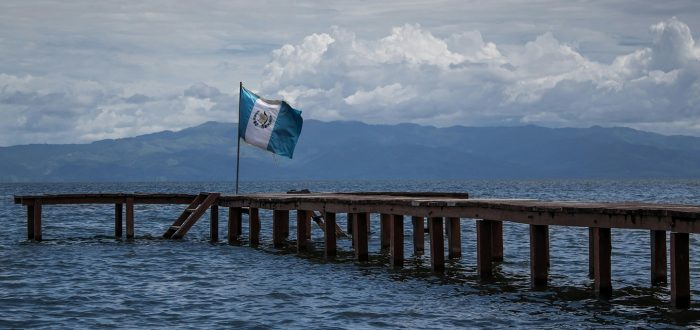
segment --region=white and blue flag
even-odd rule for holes
[[[303,121],[300,111],[291,107],[285,101],[277,100],[267,100],[262,98],[241,86],[239,104],[239,138],[250,144],[282,156],[292,158],[294,150],[302,129]]]

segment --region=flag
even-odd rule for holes
[[[292,158],[294,150],[302,128],[303,122],[300,111],[291,107],[283,100],[267,100],[262,98],[241,86],[239,102],[239,138],[250,144],[282,156]]]

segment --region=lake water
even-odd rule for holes
[[[263,244],[258,248],[225,244],[226,213],[221,209],[221,243],[208,243],[208,217],[203,218],[182,241],[161,240],[160,236],[185,206],[136,205],[135,241],[113,239],[113,206],[44,206],[43,242],[35,243],[26,241],[25,209],[12,203],[13,194],[100,192],[163,192],[196,193],[202,191],[233,192],[233,183],[49,183],[45,184],[0,184],[0,328],[330,328],[499,328],[700,327],[700,305],[695,302],[690,310],[675,310],[669,307],[669,286],[649,287],[649,231],[613,230],[612,274],[613,298],[607,301],[596,298],[588,275],[588,233],[586,228],[550,227],[551,250],[550,287],[540,292],[529,289],[529,238],[527,225],[504,223],[504,262],[497,266],[495,281],[481,282],[476,273],[475,226],[471,220],[462,219],[462,259],[448,262],[445,275],[431,274],[429,256],[413,257],[409,224],[406,220],[406,267],[391,271],[387,253],[380,252],[377,214],[371,217],[370,263],[354,263],[349,240],[338,241],[340,256],[335,262],[323,261],[322,231],[314,227],[315,253],[298,256],[293,249],[279,250],[271,248],[270,213],[261,210]],[[535,198],[544,200],[641,201],[700,205],[700,181],[441,181],[243,182],[241,192],[265,192],[307,188],[313,191],[440,191],[467,192],[476,198]],[[694,256],[699,247],[697,235],[691,235],[691,285],[693,298],[700,299],[700,260]],[[293,240],[295,221],[291,220],[290,231]],[[344,215],[338,215],[340,225],[345,223]]]

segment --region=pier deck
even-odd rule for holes
[[[547,284],[549,264],[549,226],[573,226],[589,228],[589,275],[594,279],[596,295],[605,296],[611,295],[611,228],[650,230],[651,284],[656,285],[667,282],[667,267],[666,232],[670,232],[671,284],[672,305],[685,309],[690,303],[689,260],[689,233],[700,233],[700,206],[670,205],[642,203],[604,203],[499,199],[470,199],[468,194],[457,193],[389,192],[362,192],[358,193],[297,193],[234,195],[212,195],[211,211],[211,240],[218,240],[218,207],[229,207],[228,240],[230,244],[240,244],[242,214],[249,213],[251,243],[258,244],[260,225],[258,209],[268,209],[273,211],[272,227],[274,247],[282,246],[289,237],[289,212],[296,210],[297,224],[297,247],[300,252],[305,252],[310,239],[310,220],[314,212],[319,212],[325,220],[325,228],[336,228],[336,213],[348,213],[348,231],[353,233],[353,247],[357,261],[365,261],[369,259],[367,231],[370,213],[381,214],[381,246],[390,248],[392,267],[403,266],[404,216],[411,216],[415,254],[423,253],[425,220],[428,224],[432,270],[443,272],[445,260],[444,249],[446,231],[448,258],[461,258],[460,219],[475,219],[477,231],[477,267],[479,275],[486,280],[492,276],[494,263],[503,259],[503,244],[502,227],[504,222],[516,222],[530,225],[531,286],[544,288]],[[126,213],[126,239],[134,238],[134,204],[188,204],[187,213],[199,195],[192,194],[167,194],[120,193],[116,194],[76,194],[15,196],[15,203],[27,206],[27,239],[41,241],[42,205],[67,204],[115,204],[115,237],[122,237],[122,218]],[[332,258],[336,252],[336,230],[325,230],[326,257]],[[187,232],[174,225],[169,230],[179,233],[172,238],[179,238]],[[189,228],[193,223],[188,224],[185,212],[179,221]],[[204,211],[198,210],[198,218]]]

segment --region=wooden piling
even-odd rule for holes
[[[592,227],[588,229],[588,259],[589,263],[588,268],[588,274],[589,278],[594,279],[595,277],[594,268],[595,258],[594,254],[595,248],[594,239],[595,235],[594,228]]]
[[[392,215],[381,213],[380,216],[380,249],[385,250],[390,248],[390,239],[391,235]]]
[[[217,204],[213,204],[211,207],[210,212],[210,241],[213,242],[218,242],[219,230],[219,209]]]
[[[549,260],[548,249],[549,244],[548,237],[548,226],[544,225],[530,225],[530,249],[531,281],[531,286],[534,288],[543,288],[547,286],[548,278],[548,264]]]
[[[121,203],[115,203],[115,224],[114,228],[115,232],[115,239],[121,239],[123,235],[123,204]]]
[[[666,236],[666,232],[662,230],[650,230],[650,237],[651,261],[651,285],[658,285],[663,283],[667,283],[667,259]]]
[[[674,307],[679,308],[688,308],[690,305],[690,284],[689,261],[689,234],[672,232],[670,235],[671,269],[671,302]]]
[[[460,218],[451,217],[447,219],[447,225],[446,223],[448,242],[448,258],[451,259],[461,258],[461,233]]]
[[[127,198],[126,199],[126,235],[126,239],[134,239],[135,235],[134,228],[134,198],[130,197],[129,197]]]
[[[493,258],[492,254],[493,250],[493,244],[492,225],[493,221],[487,220],[476,220],[477,252],[477,272],[482,279],[490,279],[493,275],[493,269],[492,262]]]
[[[445,268],[444,264],[445,260],[444,255],[444,247],[443,224],[443,217],[430,217],[428,220],[429,228],[430,244],[431,262],[432,270],[435,272],[443,272]]]
[[[256,246],[260,244],[260,227],[259,208],[249,208],[249,231],[250,231],[249,235],[250,245],[252,246]]]
[[[33,240],[34,238],[34,204],[30,204],[26,206],[27,212],[27,239],[29,240]]]
[[[331,212],[324,212],[323,215],[325,222],[325,226],[326,230],[324,231],[325,255],[326,259],[333,259],[336,255],[336,225],[336,214]]]
[[[611,275],[611,232],[610,228],[599,228],[595,227],[593,232],[594,234],[594,273],[595,291],[598,296],[605,298],[609,298],[612,294]]]
[[[346,231],[349,235],[353,235],[353,226],[354,222],[353,217],[354,217],[354,213],[348,213],[347,216]],[[353,243],[354,245],[354,241],[353,239]]]
[[[412,217],[413,233],[413,239],[414,255],[419,256],[424,254],[424,248],[425,236],[424,229],[425,231],[424,222],[424,217]]]
[[[42,200],[36,200],[33,207],[33,231],[34,235],[33,237],[34,241],[42,241]]]
[[[363,213],[355,213],[353,216],[353,228],[355,231],[353,235],[354,246],[355,254],[355,259],[358,261],[369,261],[368,252],[368,223],[369,213]]]
[[[297,231],[297,252],[301,252],[308,251],[308,244],[309,240],[308,238],[309,234],[308,229],[309,231],[309,223],[310,223],[307,211],[303,210],[296,210],[297,218],[297,225],[296,223]]]
[[[392,267],[398,268],[403,266],[404,258],[404,215],[393,215],[389,217],[389,222],[390,220],[388,231],[390,230],[390,245],[391,263]]]
[[[491,257],[494,262],[503,262],[503,221],[492,221],[491,226],[492,240],[492,252]]]
[[[240,244],[240,237],[242,233],[240,231],[242,219],[242,207],[229,207],[229,214],[227,227],[228,235],[228,244],[234,245],[236,244]]]
[[[282,248],[285,242],[289,235],[289,210],[273,210],[273,246],[276,248]]]

